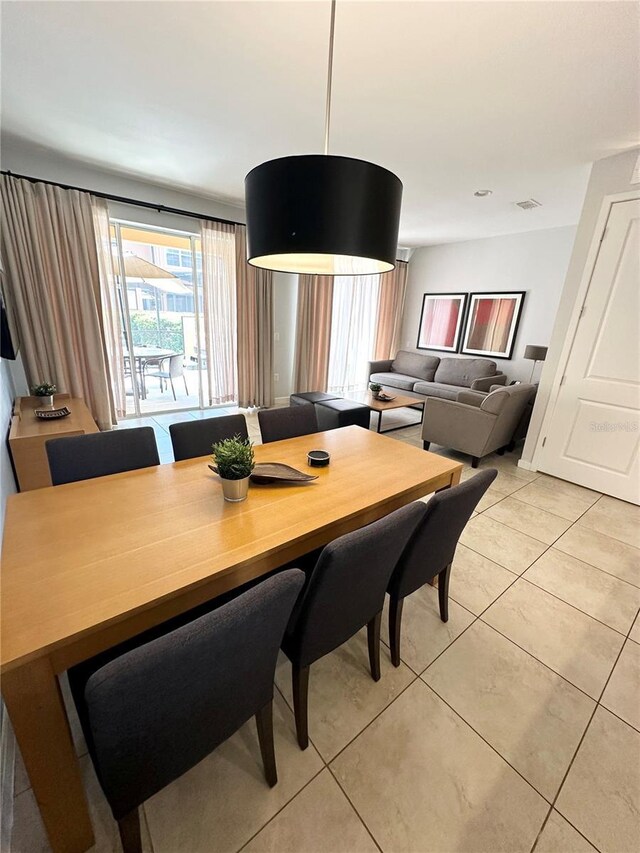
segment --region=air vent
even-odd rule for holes
[[[524,210],[530,210],[542,206],[541,203],[534,199],[528,199],[523,201],[514,203],[515,205]]]

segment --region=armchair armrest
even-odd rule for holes
[[[385,372],[389,372],[394,359],[388,359],[386,360],[374,360],[368,362],[369,366],[369,376],[374,373]]]
[[[476,406],[460,402],[430,397],[426,399],[422,433],[422,441],[427,441],[464,452],[474,456],[482,456],[486,444],[496,423],[496,415],[484,411]]]
[[[471,405],[479,408],[485,398],[486,394],[479,392],[466,389],[457,393],[456,401],[467,405]]]
[[[473,381],[470,387],[472,391],[480,391],[489,392],[491,385],[506,385],[507,376],[503,373],[497,373],[492,376],[479,378]]]

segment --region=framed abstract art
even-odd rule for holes
[[[511,359],[525,296],[525,292],[484,293],[478,292],[470,294],[466,323],[460,352],[470,355],[488,356]]]
[[[464,320],[466,303],[468,294],[462,293],[425,293],[423,299],[417,344],[417,348],[453,352],[457,352]]]

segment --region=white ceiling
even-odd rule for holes
[[[636,145],[640,136],[639,43],[639,4],[627,2],[357,2],[338,0],[331,152],[372,160],[395,171],[405,184],[400,244],[417,246],[577,223],[591,161]],[[261,160],[322,150],[329,6],[326,2],[154,2],[58,2],[2,2],[2,130],[93,164],[162,184],[241,203],[244,174]],[[543,207],[524,213],[513,203],[533,196]],[[491,198],[475,199],[473,191],[492,188]]]

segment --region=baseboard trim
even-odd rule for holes
[[[538,469],[531,463],[527,461],[520,459],[518,461],[517,466],[531,472],[537,472]]]

